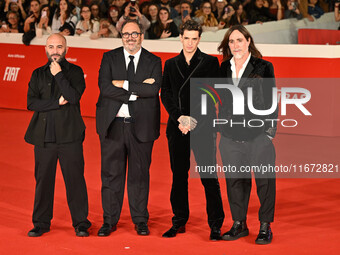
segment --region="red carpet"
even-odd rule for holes
[[[34,196],[34,173],[33,146],[27,144],[22,140],[32,114],[28,112],[0,109],[0,254],[175,254],[339,254],[340,246],[340,179],[277,179],[276,219],[272,226],[274,237],[273,243],[266,246],[259,246],[254,243],[259,227],[257,213],[259,204],[254,183],[248,215],[249,236],[233,242],[212,242],[208,240],[209,230],[206,219],[203,187],[198,179],[190,179],[189,187],[191,216],[187,225],[187,232],[172,239],[164,239],[160,235],[170,227],[172,214],[169,200],[171,183],[171,174],[165,134],[165,126],[162,126],[160,139],[156,141],[153,152],[153,160],[151,168],[151,185],[149,207],[150,219],[149,224],[151,236],[137,236],[130,218],[127,199],[124,203],[122,214],[117,231],[105,238],[95,236],[102,223],[102,213],[100,191],[100,157],[98,136],[95,132],[95,119],[85,118],[87,128],[84,146],[85,160],[85,176],[87,183],[90,209],[89,218],[93,225],[90,230],[91,237],[85,238],[76,237],[71,224],[71,220],[67,205],[63,181],[59,168],[57,174],[54,211],[54,217],[50,232],[39,238],[28,238],[27,233],[32,227],[31,218]],[[327,138],[279,134],[275,140],[278,164],[286,164],[297,161],[314,163],[331,162],[339,162],[340,152],[340,138]],[[227,231],[232,225],[224,180],[220,179],[223,200],[226,217],[222,231]]]

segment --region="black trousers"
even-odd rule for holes
[[[171,168],[173,175],[173,179],[170,199],[173,213],[174,213],[172,220],[173,225],[180,226],[185,225],[188,220],[189,216],[188,187],[188,174],[190,167],[190,155],[191,151],[190,144],[190,134],[184,135],[178,130],[174,131],[167,135],[170,157]],[[224,218],[224,214],[219,183],[216,174],[207,176],[200,174],[202,183],[204,187],[206,199],[206,209],[208,217],[208,223],[211,229],[212,227],[221,228]],[[200,135],[200,139],[193,139],[192,144],[192,149],[196,159],[197,165],[215,165],[216,153],[214,133],[209,136]]]
[[[128,165],[127,188],[130,212],[133,223],[147,222],[149,218],[148,208],[147,210],[149,191],[149,169],[151,162],[151,158],[153,142],[144,143],[137,140],[133,133],[133,123],[125,123],[121,121],[114,120],[109,129],[108,137],[104,138],[100,137],[101,149],[101,156],[102,202],[104,223],[114,225],[118,223],[120,216],[123,203],[125,184],[127,162]]]
[[[220,149],[222,161],[224,166],[234,166],[237,171],[232,173],[226,172],[227,193],[233,221],[242,221],[246,220],[249,201],[252,183],[250,171],[240,172],[245,170],[245,166],[249,170],[250,166],[255,167],[272,165],[270,166],[275,166],[275,157],[276,157],[274,145],[268,136],[263,133],[252,140],[248,142],[244,142],[234,141],[230,138],[226,137],[222,135],[219,147]],[[255,180],[257,188],[257,192],[260,202],[260,207],[258,215],[260,222],[273,222],[274,218],[274,214],[276,190],[276,184],[275,173],[263,173],[256,171],[254,171]]]
[[[73,227],[85,226],[83,227],[89,228],[91,225],[87,218],[88,214],[88,201],[87,190],[84,175],[84,163],[82,141],[64,144],[46,143],[44,147],[34,146],[35,160],[35,173],[36,185],[34,206],[33,215],[33,224],[42,228],[50,228],[50,223],[53,217],[53,207],[55,184],[56,169],[58,158],[61,167],[66,189],[67,200],[72,219]]]

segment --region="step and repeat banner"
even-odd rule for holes
[[[340,77],[340,48],[335,46],[299,45],[263,45],[257,45],[265,59],[273,63],[277,82],[280,113],[277,123],[279,132],[286,133],[326,136],[340,136],[340,99],[340,85],[338,77]],[[33,70],[47,63],[47,59],[44,46],[46,37],[35,41],[30,47],[21,44],[19,35],[0,35],[0,108],[26,109],[26,95],[29,81]],[[66,56],[68,61],[82,67],[85,77],[86,89],[81,100],[81,110],[83,116],[95,117],[95,105],[99,94],[98,83],[98,73],[103,53],[113,48],[121,46],[121,41],[117,39],[107,39],[94,42],[83,38],[68,37],[69,52]],[[166,60],[177,55],[181,49],[181,42],[167,41],[152,41],[144,40],[143,47],[161,57],[163,66]],[[216,50],[219,43],[201,42],[200,49],[209,54],[217,56],[221,62],[221,57]],[[282,115],[282,94],[287,98],[294,99],[301,99],[293,103],[287,104],[285,116]],[[161,118],[162,123],[166,123],[168,116],[162,105]],[[286,89],[282,92],[280,87],[305,88],[304,93],[302,90]],[[306,101],[302,100],[308,96],[305,90],[310,91],[310,98]],[[305,114],[302,108],[307,109],[310,115]],[[291,120],[282,124],[282,120]]]

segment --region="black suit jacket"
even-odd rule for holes
[[[214,78],[218,77],[219,65],[217,58],[206,54],[197,49],[190,62],[190,66],[187,65],[183,52],[183,51],[177,56],[166,61],[165,63],[162,86],[161,95],[162,102],[169,114],[167,133],[175,132],[179,132],[177,119],[182,115],[186,115],[190,116],[192,113],[190,110],[190,78]],[[202,121],[198,120],[198,125],[194,131],[199,131]],[[200,116],[192,116],[198,118]]]
[[[261,116],[251,113],[248,107],[247,102],[248,93],[247,89],[252,86],[253,90],[253,104],[256,110],[264,110],[269,109],[272,105],[272,89],[276,86],[273,66],[270,62],[251,56],[251,57],[238,85],[238,87],[242,90],[244,97],[245,115],[233,115],[233,99],[231,93],[227,90],[218,90],[221,96],[222,102],[219,113],[219,119],[226,119],[230,122],[231,118],[235,122],[241,122],[245,120],[246,124],[250,119],[259,119],[263,120],[268,119],[277,119],[278,113],[278,107],[272,114],[265,116]],[[264,132],[273,138],[276,133],[277,122],[275,120],[272,128],[272,121],[264,121],[264,126],[256,128],[257,127],[243,127],[240,125],[235,125],[231,127],[228,125],[220,125],[220,130],[223,135],[239,140],[244,141],[252,139]],[[221,64],[220,73],[220,77],[227,77],[227,84],[233,84],[230,60],[226,60]],[[251,125],[259,125],[259,123],[254,123]]]
[[[109,126],[115,118],[122,104],[125,103],[129,105],[130,114],[134,120],[133,126],[135,135],[138,140],[142,142],[148,142],[156,140],[159,136],[160,122],[160,113],[159,92],[162,75],[161,59],[143,48],[140,57],[137,67],[136,73],[133,81],[129,83],[129,92],[122,88],[117,88],[112,84],[112,80],[127,80],[127,73],[123,49],[123,47],[104,53],[99,72],[99,79],[98,81],[100,92],[97,104],[96,117],[96,122],[97,132],[101,138],[107,137]],[[142,82],[148,78],[155,78],[154,84],[147,84]],[[139,97],[136,101],[129,101],[129,97],[133,93]]]

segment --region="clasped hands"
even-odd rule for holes
[[[178,119],[179,125],[178,127],[182,133],[183,134],[185,135],[190,131],[194,130],[197,125],[197,120],[194,118],[190,116],[181,115]]]

